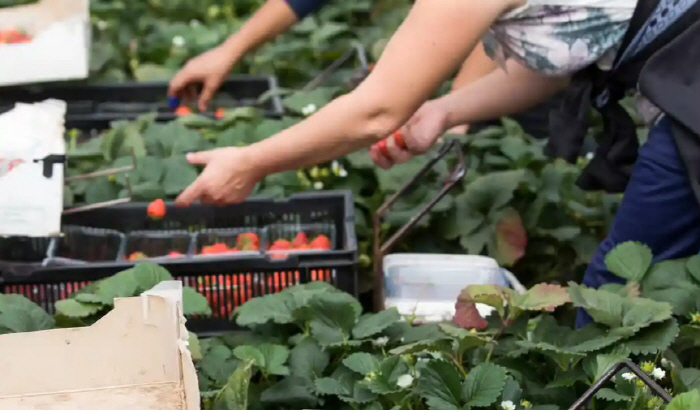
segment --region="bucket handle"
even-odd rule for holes
[[[374,310],[380,310],[384,309],[384,291],[383,258],[417,223],[422,218],[466,175],[466,168],[464,155],[461,149],[461,145],[457,139],[451,138],[441,144],[438,150],[422,168],[409,180],[383,203],[373,215],[373,268]],[[453,150],[456,155],[458,162],[444,182],[439,192],[426,204],[421,207],[408,221],[383,243],[380,243],[380,228],[383,216],[398,199],[408,192],[444,157]]]

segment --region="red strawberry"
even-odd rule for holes
[[[313,239],[309,244],[312,249],[327,249],[325,250],[331,249],[331,244],[329,238],[325,235],[319,235]]]
[[[225,114],[225,112],[224,108],[217,108],[215,112],[215,117],[219,119],[223,118]]]
[[[308,239],[305,233],[303,232],[302,232],[297,233],[297,234],[292,242],[291,246],[296,249],[302,248],[302,246],[307,245],[308,241]]]
[[[154,219],[161,219],[165,216],[166,212],[166,205],[162,199],[156,199],[149,204],[147,210],[149,216]]]
[[[144,260],[148,258],[146,254],[142,252],[133,252],[133,253],[129,255],[128,259],[129,261],[133,261]]]
[[[215,244],[207,246],[202,247],[200,254],[206,255],[215,254],[228,253],[229,249],[226,244],[222,243],[215,243]]]
[[[180,106],[175,109],[175,115],[178,116],[186,116],[192,114],[192,110],[188,107],[186,106]]]
[[[253,232],[245,232],[238,235],[236,239],[236,246],[239,250],[246,251],[254,251],[259,249],[259,238],[257,234]]]
[[[168,253],[168,257],[172,258],[176,258],[184,256],[182,253],[176,251],[172,251]]]

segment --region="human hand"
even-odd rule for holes
[[[387,169],[397,164],[405,162],[417,155],[425,153],[445,131],[447,118],[447,113],[431,102],[427,102],[420,107],[403,127],[390,137],[375,144],[370,149],[370,156],[375,164],[382,168]]]
[[[179,206],[187,206],[197,200],[206,203],[215,203],[220,204],[242,202],[249,196],[255,186],[263,176],[250,160],[245,148],[233,147],[228,147],[188,154],[187,159],[190,164],[197,165],[205,165],[204,169],[197,179],[176,198],[175,203]]]
[[[186,102],[198,100],[198,107],[200,111],[204,111],[212,98],[230,72],[236,60],[224,46],[220,45],[199,55],[189,60],[179,72],[170,80],[168,91],[168,96],[179,98]],[[198,97],[196,87],[197,83],[202,85],[202,89]]]

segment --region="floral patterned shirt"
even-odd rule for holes
[[[597,62],[602,69],[610,69],[635,9],[638,0],[528,0],[527,4],[509,12],[500,18],[484,39],[485,48],[491,57],[502,64],[509,58],[513,58],[531,69],[550,75],[571,74],[593,63]]]

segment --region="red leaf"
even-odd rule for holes
[[[524,256],[527,245],[527,233],[523,225],[522,220],[518,212],[512,208],[507,208],[504,215],[498,222],[496,226],[496,232],[497,258],[500,263],[505,266],[511,266]]]
[[[474,301],[469,298],[460,297],[457,301],[455,306],[456,310],[453,322],[458,326],[467,329],[485,330],[488,324],[485,319],[479,313]]]

